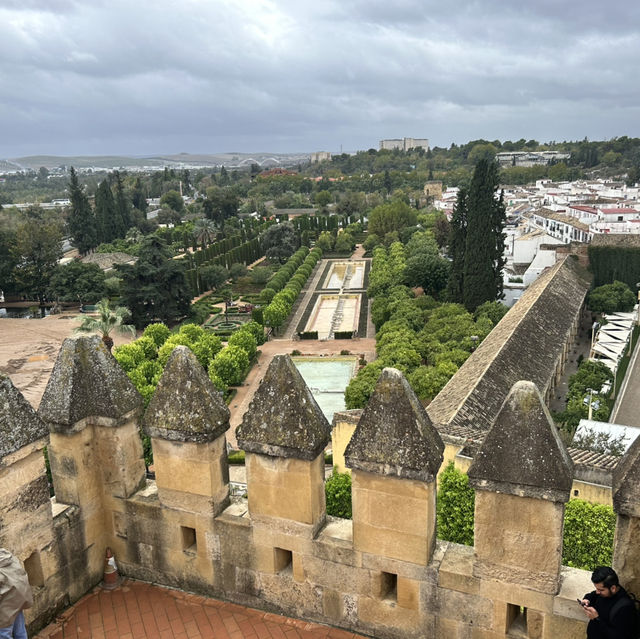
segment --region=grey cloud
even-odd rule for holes
[[[246,0],[239,2],[185,0],[180,4],[168,0],[100,3],[46,2],[0,3],[0,110],[4,156],[39,147],[105,152],[216,151],[235,149],[311,150],[320,147],[368,148],[385,136],[420,135],[440,144],[480,137],[561,139],[567,137],[637,135],[639,92],[636,67],[640,46],[636,4],[539,0],[523,4],[496,0],[443,2],[358,0],[302,3],[297,0]]]

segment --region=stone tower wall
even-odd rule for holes
[[[228,503],[228,475],[219,464],[225,438],[216,431],[209,442],[193,435],[167,445],[167,432],[151,431],[161,482],[140,480],[141,451],[133,439],[140,416],[131,410],[117,419],[112,415],[94,415],[64,432],[53,426],[49,446],[54,484],[69,503],[49,502],[43,491],[45,472],[41,449],[47,439],[40,438],[3,457],[0,469],[0,544],[13,550],[26,564],[35,589],[35,606],[27,614],[33,627],[43,624],[56,608],[76,599],[102,579],[101,564],[106,546],[112,547],[122,574],[380,637],[427,637],[495,639],[516,635],[542,639],[585,637],[584,615],[575,600],[591,589],[588,572],[559,566],[564,496],[558,486],[507,490],[482,469],[478,470],[476,532],[481,545],[475,548],[435,540],[435,462],[441,461],[443,448],[417,417],[417,431],[403,433],[404,438],[420,434],[411,450],[440,451],[429,460],[429,473],[375,458],[379,451],[364,447],[346,451],[354,473],[354,521],[325,517],[321,454],[314,443],[305,453],[299,440],[280,439],[277,446],[247,438],[249,502]],[[629,451],[628,472],[621,476],[618,488],[624,525],[616,543],[616,565],[633,579],[639,572],[634,548],[639,548],[636,502],[637,483],[625,492],[625,482],[637,469],[640,445]],[[542,567],[535,552],[522,548],[521,543],[551,544]],[[375,398],[383,409],[398,398],[382,387]],[[509,508],[509,525],[496,515],[495,507]],[[361,420],[376,429],[378,409]],[[482,459],[487,468],[493,467],[490,449]],[[73,381],[55,392],[74,393]],[[519,580],[508,577],[509,566],[517,568]],[[409,413],[401,415],[400,426],[412,417]],[[399,373],[390,377],[397,386]],[[267,409],[255,404],[250,411]]]

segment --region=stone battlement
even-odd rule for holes
[[[429,637],[491,639],[515,636],[545,639],[584,637],[584,615],[574,600],[590,589],[589,573],[561,566],[563,514],[574,476],[573,463],[556,434],[539,389],[531,382],[515,382],[468,469],[476,494],[474,548],[436,540],[436,476],[444,460],[444,444],[430,418],[399,371],[385,369],[343,455],[353,477],[353,520],[330,519],[325,512],[323,452],[332,430],[287,355],[275,357],[236,434],[246,454],[248,502],[230,503],[225,433],[229,425],[228,409],[187,347],[175,348],[144,418],[141,398],[98,338],[80,337],[65,341],[37,415],[6,377],[0,378],[0,542],[25,561],[36,599],[28,619],[34,627],[45,623],[56,610],[79,598],[102,579],[106,546],[112,547],[122,574],[380,637],[398,638]],[[637,592],[640,585],[640,439],[613,471],[613,501],[618,517],[614,563],[624,583]],[[157,481],[146,480],[139,433],[141,427],[151,437]],[[47,445],[56,497],[52,506],[47,491],[42,448]]]

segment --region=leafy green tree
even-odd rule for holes
[[[206,289],[216,290],[225,284],[229,276],[229,273],[226,268],[218,264],[210,264],[210,265],[200,268],[199,273],[202,285]]]
[[[232,186],[228,188],[211,187],[206,190],[207,198],[203,204],[205,215],[221,226],[225,220],[236,216],[238,211],[240,201]]]
[[[636,297],[627,284],[617,280],[610,284],[603,285],[594,289],[590,294],[588,300],[588,306],[592,311],[604,313],[627,312],[633,310],[636,302]]]
[[[184,201],[182,197],[179,192],[174,190],[170,190],[163,194],[160,200],[161,206],[166,206],[177,212],[181,212],[184,208]]]
[[[332,235],[329,231],[324,231],[320,233],[315,245],[322,249],[323,253],[328,253],[332,251],[334,246],[334,239]]]
[[[85,254],[89,251],[97,246],[98,240],[96,230],[96,221],[88,198],[79,182],[75,169],[71,166],[70,173],[70,180],[68,185],[71,203],[68,216],[67,223],[70,233],[73,239],[73,245],[77,248],[81,255]]]
[[[251,280],[253,284],[260,286],[264,286],[268,281],[272,274],[272,270],[268,267],[256,266],[251,270],[250,275]]]
[[[328,477],[325,483],[326,509],[327,514],[331,516],[347,519],[351,519],[352,515],[352,499],[351,476],[349,473],[341,473],[337,471],[337,467],[334,467],[332,475]]]
[[[293,255],[300,245],[297,231],[291,222],[284,222],[272,225],[262,234],[262,243],[266,256],[271,260],[277,260],[281,263],[285,262],[291,255]]]
[[[502,196],[496,197],[499,181],[497,166],[495,162],[480,160],[476,166],[469,191],[467,203],[467,229],[464,259],[463,282],[463,299],[465,305],[471,312],[486,301],[492,301],[502,296],[502,269],[504,265],[504,228],[506,217],[506,211]]]
[[[229,269],[229,274],[234,282],[240,278],[246,276],[248,272],[247,268],[244,264],[240,263],[232,263]]]
[[[334,249],[337,253],[347,253],[353,251],[355,247],[355,243],[352,235],[347,231],[343,231],[337,235],[335,242]]]
[[[382,204],[373,209],[369,215],[368,232],[376,235],[380,237],[384,237],[389,233],[397,232],[406,227],[414,226],[417,222],[417,212],[405,203],[400,201],[395,201],[388,204]]]
[[[507,306],[498,301],[488,301],[478,306],[474,313],[474,317],[477,321],[480,317],[484,316],[488,317],[491,322],[494,326],[498,324],[502,318],[510,310]]]
[[[88,264],[75,260],[65,265],[58,265],[53,272],[49,284],[49,297],[63,302],[77,301],[81,304],[94,304],[104,296],[105,288],[105,277],[104,273],[97,264]]]
[[[449,380],[458,371],[458,366],[450,361],[443,361],[434,366],[421,366],[417,368],[409,375],[408,380],[412,388],[421,400],[430,402],[439,393]],[[467,357],[469,354],[462,351]]]
[[[327,207],[333,200],[333,197],[330,191],[326,190],[322,190],[317,192],[314,199],[316,204],[320,207],[323,208]]]
[[[418,286],[422,288],[426,294],[437,296],[448,284],[450,266],[448,261],[437,254],[438,253],[418,253],[407,259],[405,272],[405,276],[407,285],[413,287]]]
[[[21,256],[16,254],[14,250],[16,242],[16,230],[13,228],[6,227],[0,229],[0,289],[6,297],[16,291],[16,283],[13,276],[14,270],[19,261]]]
[[[384,366],[382,360],[378,359],[363,367],[354,378],[352,378],[345,390],[345,404],[347,409],[361,408],[365,407],[373,391]]]
[[[45,299],[51,276],[59,260],[62,256],[62,231],[60,225],[55,222],[46,222],[42,220],[31,219],[20,225],[17,229],[12,253],[16,263],[13,272],[13,279],[18,289],[27,295],[35,294],[43,310]]]
[[[468,476],[455,468],[451,461],[442,472],[439,478],[439,488],[437,498],[437,537],[443,540],[473,546],[474,540],[474,516],[475,494],[473,489],[469,484]]]
[[[122,276],[122,302],[130,309],[133,323],[136,327],[141,328],[155,321],[170,323],[186,315],[189,311],[191,298],[190,290],[185,277],[183,264],[171,258],[171,254],[162,240],[153,235],[144,240],[140,248],[137,262],[132,265],[120,265],[116,267]]]
[[[239,329],[231,335],[228,341],[228,346],[238,346],[246,352],[250,359],[256,354],[257,348],[256,339],[250,331]]]
[[[75,330],[78,332],[96,332],[100,334],[102,340],[110,351],[114,343],[111,335],[114,331],[124,334],[128,334],[135,338],[136,334],[135,326],[122,323],[130,316],[129,309],[122,307],[117,307],[113,310],[110,306],[108,299],[102,299],[97,306],[98,317],[85,316],[81,318],[81,324]],[[140,351],[144,352],[140,346]]]

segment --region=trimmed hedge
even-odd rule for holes
[[[304,332],[298,333],[300,339],[305,340],[317,340],[318,338],[318,331],[306,331],[308,332]]]

